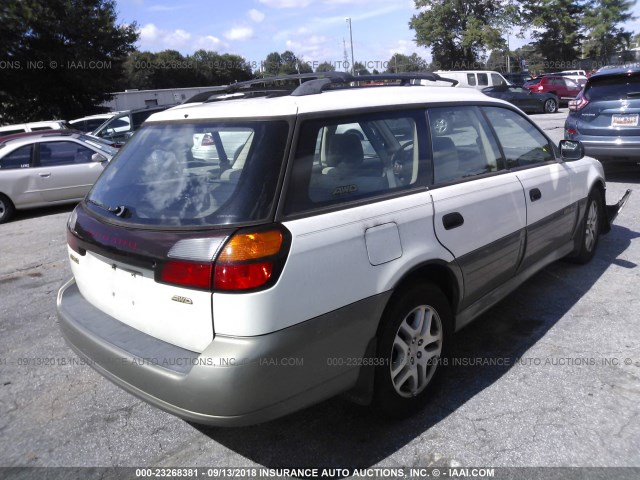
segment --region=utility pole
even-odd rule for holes
[[[352,25],[351,18],[347,16],[346,21],[349,25],[350,38],[351,52],[351,71],[352,75],[355,75],[355,70],[354,55],[353,44]]]

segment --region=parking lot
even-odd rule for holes
[[[609,235],[602,237],[595,259],[585,267],[559,261],[542,271],[456,336],[452,365],[427,409],[417,416],[400,422],[380,418],[340,397],[264,425],[234,429],[210,428],[190,424],[156,409],[116,387],[79,360],[65,344],[58,328],[55,307],[57,289],[70,277],[65,242],[65,222],[73,207],[53,208],[18,213],[15,220],[0,227],[0,466],[203,466],[293,468],[339,468],[457,466],[640,466],[640,283],[640,166],[614,164],[607,168],[607,203],[615,203],[628,187],[635,190]],[[531,116],[556,142],[561,139],[566,108],[561,113]]]

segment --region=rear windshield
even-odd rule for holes
[[[631,98],[640,98],[640,76],[636,75],[632,76],[623,75],[617,76],[594,78],[589,82],[585,90],[584,95],[589,101],[600,100],[617,100]]]
[[[226,225],[258,221],[268,218],[274,204],[276,186],[283,161],[288,133],[288,124],[284,121],[258,122],[144,125],[108,166],[87,197],[87,204],[92,211],[121,222],[171,228],[180,227]]]

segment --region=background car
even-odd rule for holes
[[[531,80],[532,76],[528,73],[518,72],[520,73],[507,73],[503,74],[504,78],[509,81],[512,85],[522,87],[526,82]]]
[[[41,131],[65,129],[69,129],[70,125],[64,120],[53,120],[49,121],[33,122],[19,124],[0,126],[0,136],[4,136],[19,133],[35,131]]]
[[[555,94],[549,93],[537,93],[529,89],[520,87],[503,85],[505,86],[490,87],[483,89],[482,92],[490,97],[497,98],[510,102],[526,112],[556,113],[558,111],[559,99]]]
[[[571,79],[561,75],[546,75],[526,83],[523,86],[536,93],[551,93],[557,96],[561,103],[566,103],[570,100],[574,99],[580,92],[582,88],[578,83]]]
[[[601,159],[612,159],[633,162],[640,162],[640,124],[639,120],[640,104],[640,67],[629,67],[602,69],[590,77],[583,90],[574,101],[569,103],[569,115],[565,123],[565,139],[580,140],[584,146],[586,154]]]
[[[50,133],[34,132],[0,137],[0,224],[8,221],[17,209],[24,209],[50,205],[78,202],[84,197],[102,172],[105,165],[115,154],[117,150],[99,141],[78,133]]]
[[[108,112],[108,113],[92,115],[72,120],[68,122],[71,127],[76,130],[86,133],[91,132],[95,130],[107,121],[117,114],[122,112]]]
[[[141,109],[125,111],[113,116],[93,131],[91,135],[109,140],[121,145],[125,143],[150,115],[167,109],[169,106],[157,106],[155,107],[148,107]]]

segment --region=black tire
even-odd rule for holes
[[[13,204],[9,198],[5,194],[0,194],[0,224],[7,222],[11,218],[15,212],[15,208]]]
[[[558,102],[554,99],[550,98],[544,101],[543,108],[544,113],[556,113],[558,110]]]
[[[597,190],[593,190],[588,196],[584,217],[581,222],[581,226],[578,235],[576,248],[570,260],[576,263],[582,264],[586,264],[594,257],[598,244],[599,236],[602,229],[602,223],[604,220],[604,207],[601,193]]]
[[[402,418],[410,415],[422,408],[430,397],[448,358],[453,329],[453,319],[448,299],[439,288],[432,284],[420,282],[395,293],[385,311],[378,330],[377,359],[373,404],[374,408],[391,417]],[[424,321],[429,319],[429,325]]]

